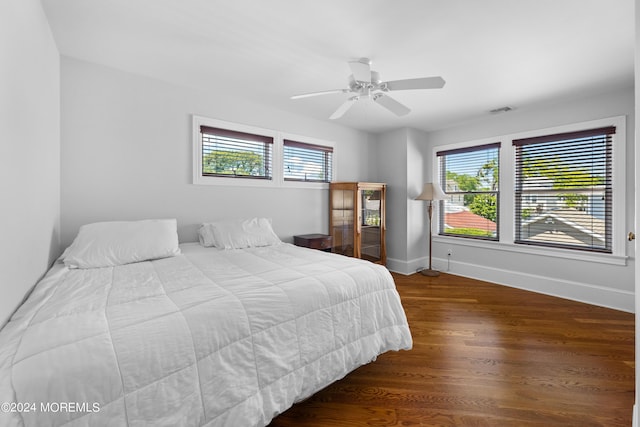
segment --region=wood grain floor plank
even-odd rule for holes
[[[482,427],[587,426],[626,427],[631,425],[635,378],[635,318],[631,314],[447,274],[432,278],[417,274],[410,276],[394,275],[412,331],[414,346],[411,351],[390,352],[380,356],[377,361],[360,368],[274,419],[270,427],[369,426],[475,426]]]

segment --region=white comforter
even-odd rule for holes
[[[226,251],[186,243],[180,256],[110,268],[70,270],[57,263],[0,333],[0,426],[142,426],[265,426],[276,415],[385,351],[411,348],[412,339],[392,277],[384,267],[364,261],[283,244],[269,247]]]

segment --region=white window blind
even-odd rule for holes
[[[615,126],[595,129],[514,140],[516,156],[515,209],[515,242],[521,244],[588,250],[608,253],[612,253],[612,211],[613,207],[612,164],[612,138],[616,130]]]
[[[235,178],[272,179],[273,138],[272,137],[200,125],[202,157],[202,176],[214,176]]]
[[[440,151],[436,153],[440,167],[440,185],[447,196],[446,200],[441,201],[439,220],[439,234],[443,235],[490,240],[498,240],[499,168],[499,159],[500,143],[493,143],[470,147]]]
[[[284,168],[283,174],[286,181],[325,182],[330,182],[332,178],[333,158],[333,149],[332,147],[299,142],[285,139],[283,142],[284,146],[283,166]]]

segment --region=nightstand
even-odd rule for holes
[[[298,246],[330,252],[332,247],[332,238],[330,235],[320,234],[308,234],[304,235],[298,235],[294,236],[294,244]]]

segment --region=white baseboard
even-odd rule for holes
[[[539,275],[535,275],[511,270],[501,269],[474,264],[452,261],[448,264],[448,259],[433,259],[434,265],[450,265],[448,273],[490,282],[521,289],[609,308],[633,313],[635,309],[635,297],[633,292],[623,291],[590,284],[586,284]],[[387,266],[389,270],[406,275],[412,274],[427,264],[427,258],[408,261],[404,261],[393,259],[387,259]]]
[[[637,406],[637,402],[633,407],[632,426],[633,427],[639,427],[638,424],[638,419]]]
[[[386,265],[389,270],[399,274],[408,275],[415,273],[419,270],[425,268],[429,261],[425,259],[419,259],[411,261],[405,261],[389,258],[388,257]]]

